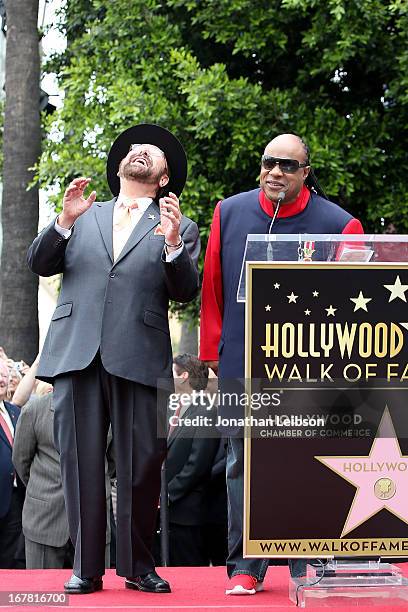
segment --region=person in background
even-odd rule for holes
[[[38,357],[14,394],[23,403],[15,434],[12,458],[16,470],[26,487],[26,493],[22,514],[22,526],[25,542],[26,569],[55,569],[67,567],[73,568],[74,549],[69,536],[68,522],[63,493],[59,455],[54,445],[54,422],[53,389],[49,383],[38,381],[35,394],[31,394],[35,384],[35,375],[38,365]],[[110,568],[110,524],[107,524],[105,559],[105,566]],[[107,503],[110,508],[110,480],[108,474],[106,478]]]
[[[17,472],[26,486],[26,493],[22,516],[22,526],[25,539],[26,565],[27,569],[38,569],[61,568],[73,563],[73,548],[69,538],[69,532],[61,480],[59,457],[54,445],[53,436],[54,411],[52,403],[52,391],[43,395],[34,397],[23,407],[16,429],[12,459]]]
[[[23,377],[20,371],[14,366],[9,369],[9,382],[7,394],[7,400],[12,402],[12,399],[14,395],[15,391],[20,383]]]
[[[205,518],[205,497],[206,487],[211,477],[211,472],[219,445],[219,437],[209,438],[204,437],[208,432],[203,428],[187,425],[183,421],[202,415],[209,416],[206,403],[191,403],[186,399],[194,393],[206,390],[208,379],[208,368],[193,355],[183,354],[175,357],[173,361],[173,372],[175,380],[175,391],[184,399],[171,418],[168,439],[168,452],[166,462],[166,472],[168,491],[169,513],[169,538],[170,566],[199,566],[208,565],[203,536],[203,525]]]
[[[27,488],[22,512],[22,525],[25,542],[26,569],[39,569],[72,567],[73,557],[73,547],[70,541],[61,480],[59,458],[53,442],[53,426],[52,385],[35,379],[38,366],[39,354],[20,382],[13,395],[13,403],[22,409],[15,435],[12,459],[17,472]]]
[[[19,553],[19,545],[21,541],[22,531],[21,517],[25,491],[25,487],[15,472],[12,460],[12,451],[16,426],[20,412],[20,408],[6,401],[9,379],[9,369],[7,363],[0,359],[0,569],[24,569],[25,564]]]

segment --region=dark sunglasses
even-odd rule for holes
[[[272,170],[277,163],[281,171],[290,174],[295,173],[301,168],[308,166],[308,162],[301,163],[297,160],[288,158],[279,158],[268,155],[262,155],[262,166],[267,170]]]

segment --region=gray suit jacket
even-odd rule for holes
[[[111,374],[150,386],[157,386],[157,378],[172,378],[172,355],[168,321],[168,300],[188,302],[197,295],[199,284],[197,261],[200,247],[197,224],[183,216],[180,231],[185,246],[181,254],[168,264],[163,257],[164,236],[154,234],[154,229],[160,222],[159,208],[153,201],[134,229],[118,259],[113,263],[112,250],[112,231],[114,200],[103,203],[95,202],[90,209],[77,219],[71,236],[67,241],[54,230],[54,221],[35,239],[28,252],[28,262],[31,269],[44,277],[63,272],[62,288],[43,348],[37,376],[51,382],[56,375],[86,368],[99,350],[104,367]]]
[[[52,393],[45,396],[31,399],[22,409],[16,429],[13,450],[13,462],[21,479],[27,487],[22,517],[22,522],[24,535],[34,542],[56,547],[65,545],[69,537],[68,525],[61,480],[59,456],[54,446],[53,437],[53,431],[54,413],[52,405]]]

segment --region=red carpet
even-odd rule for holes
[[[288,600],[288,571],[286,567],[270,567],[265,582],[265,591],[252,596],[233,597],[224,595],[226,576],[225,567],[206,568],[160,568],[158,573],[171,582],[173,592],[169,594],[150,594],[124,589],[123,579],[117,576],[113,570],[108,570],[104,578],[104,591],[88,595],[70,595],[69,605],[45,606],[41,604],[35,606],[8,605],[4,591],[24,592],[31,591],[48,593],[62,591],[63,582],[72,574],[69,570],[40,570],[0,571],[1,609],[7,609],[11,611],[28,610],[57,611],[62,610],[88,610],[92,611],[113,609],[117,612],[128,610],[141,610],[162,612],[168,610],[173,612],[194,610],[205,612],[212,610],[232,612],[240,610],[251,612],[272,610],[273,612],[294,610],[295,606]],[[404,607],[375,607],[379,612],[384,609],[388,612],[402,612]],[[372,607],[358,606],[358,612],[372,612]],[[353,610],[354,606],[335,608],[342,612]],[[309,608],[305,610],[322,610],[322,608]]]

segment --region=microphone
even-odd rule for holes
[[[271,221],[268,232],[268,235],[270,235],[273,226],[278,213],[280,208],[281,203],[284,199],[286,195],[286,191],[281,191],[278,193],[278,197],[275,209],[274,215]],[[273,249],[272,244],[269,240],[268,242],[267,251],[267,261],[272,261],[273,259]]]
[[[268,232],[269,236],[270,234],[273,226],[278,213],[280,208],[281,203],[284,199],[286,195],[286,191],[281,191],[278,193],[278,197],[275,209],[274,215],[271,222]]]

